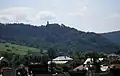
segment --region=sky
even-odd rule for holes
[[[44,24],[48,21],[51,23],[55,23],[64,24],[67,26],[73,27],[79,30],[89,32],[94,32],[99,33],[115,31],[120,30],[120,0],[0,0],[0,22],[3,23],[20,23],[31,24],[39,26]]]

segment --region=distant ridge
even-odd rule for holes
[[[33,47],[46,49],[52,47],[58,49],[60,51],[66,52],[77,51],[90,51],[101,52],[99,51],[106,52],[117,51],[120,47],[114,42],[104,36],[102,35],[104,34],[97,34],[93,32],[89,32],[79,31],[77,29],[68,27],[63,24],[59,25],[60,24],[50,24],[38,26],[33,26],[28,24],[18,23],[20,24],[15,23],[11,24],[2,24],[1,22],[0,27],[0,42],[7,42],[22,45]]]
[[[114,31],[112,32],[100,34],[102,35],[108,39],[112,41],[120,46],[120,31]]]

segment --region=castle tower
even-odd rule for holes
[[[49,23],[49,21],[47,21],[47,26]]]

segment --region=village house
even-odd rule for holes
[[[73,59],[67,56],[58,56],[60,57],[56,57],[56,58],[52,60],[53,63],[58,64],[64,64],[68,62],[73,60]],[[48,65],[49,64],[52,62],[50,61],[48,61]]]

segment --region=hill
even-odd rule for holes
[[[115,32],[103,33],[102,35],[115,43],[119,45],[120,45],[120,31],[115,31]]]
[[[39,52],[41,50],[38,49],[29,47],[17,45],[16,44],[4,43],[0,43],[0,51],[8,52],[9,54],[9,52],[12,53],[23,55],[25,55],[25,54],[29,52],[27,51],[32,52]]]
[[[50,48],[51,47],[55,48],[59,51],[67,52],[78,51],[94,51],[99,52],[97,51],[109,52],[114,51],[118,50],[115,48],[119,48],[120,47],[113,42],[100,34],[98,34],[91,32],[87,32],[79,31],[76,29],[68,27],[63,24],[59,25],[60,24],[50,24],[38,26],[35,26],[27,24],[21,24],[23,23],[18,24],[14,23],[15,24],[0,24],[0,41],[3,42],[7,42],[16,44],[21,45],[33,47],[37,48],[46,49]]]

